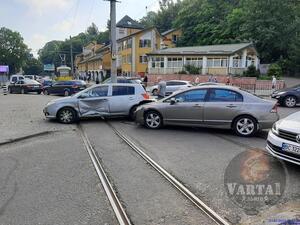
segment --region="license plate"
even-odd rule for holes
[[[285,143],[283,143],[282,146],[282,151],[285,151],[293,153],[298,154],[300,155],[300,147],[298,146],[293,145]]]

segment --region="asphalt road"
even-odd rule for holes
[[[42,110],[45,104],[56,96],[30,95],[0,95],[0,159],[1,163],[0,172],[0,225],[5,224],[17,225],[24,224],[117,224],[115,216],[80,138],[76,125],[63,125],[53,121],[46,120],[42,114]],[[265,144],[266,131],[260,133],[257,137],[249,138],[243,138],[237,137],[228,131],[174,127],[169,127],[159,130],[149,130],[124,119],[116,119],[108,121],[133,141],[162,166],[183,183],[215,211],[232,224],[259,224],[279,214],[279,218],[293,217],[300,214],[300,183],[299,179],[300,173],[299,168],[290,164],[284,164],[287,178],[285,193],[276,205],[264,207],[257,215],[250,215],[231,201],[224,191],[224,172],[233,158],[240,153],[251,148],[255,148],[264,150]],[[134,224],[211,224],[211,220],[175,189],[160,175],[113,133],[110,127],[101,119],[81,121],[81,123],[91,142],[97,152],[110,179],[127,213]],[[279,108],[279,112],[282,118],[300,109],[299,107],[294,109]],[[1,143],[17,138],[34,134],[31,138],[3,145]]]

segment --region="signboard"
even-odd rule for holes
[[[55,70],[55,65],[53,64],[44,64],[44,71],[49,71],[54,72]]]
[[[0,65],[0,73],[9,73],[9,66],[7,65]]]

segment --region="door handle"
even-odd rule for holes
[[[234,105],[229,105],[225,107],[229,108],[236,108],[238,106]]]

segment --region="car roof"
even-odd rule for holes
[[[191,81],[181,80],[169,80],[167,81],[165,82],[189,82]]]

